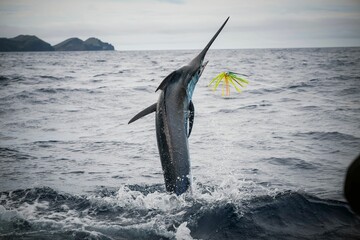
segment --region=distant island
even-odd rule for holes
[[[84,41],[78,38],[70,38],[60,43],[53,46],[37,37],[32,35],[20,35],[13,38],[0,38],[0,52],[13,52],[36,51],[110,51],[115,50],[112,44],[103,42],[96,38],[89,38]]]
[[[96,38],[88,38],[88,39],[84,41],[78,38],[70,38],[58,44],[53,46],[54,50],[57,51],[97,51],[110,50],[114,50],[114,48],[111,44],[103,42],[100,40]]]

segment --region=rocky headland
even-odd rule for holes
[[[0,52],[12,52],[35,51],[110,51],[115,50],[113,45],[102,41],[96,38],[89,38],[84,41],[78,38],[70,38],[60,43],[53,46],[39,38],[35,36],[31,35],[20,35],[13,38],[0,38]]]

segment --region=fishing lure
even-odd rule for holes
[[[208,85],[209,87],[214,84],[213,89],[214,92],[220,84],[222,82],[223,82],[222,87],[222,96],[227,95],[225,96],[230,96],[230,83],[238,92],[242,92],[241,91],[240,87],[244,88],[249,83],[246,79],[238,77],[239,76],[235,75],[239,73],[229,72],[222,72],[212,79]]]

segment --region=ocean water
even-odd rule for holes
[[[166,193],[156,142],[154,115],[149,115],[128,126],[128,120],[141,110],[157,101],[158,93],[153,92],[165,76],[187,63],[199,52],[195,50],[183,51],[47,52],[37,53],[0,53],[0,239],[360,239],[360,219],[351,212],[343,197],[343,185],[347,167],[360,152],[360,48],[317,48],[304,49],[210,50],[206,58],[209,62],[194,92],[195,117],[194,126],[189,142],[193,181],[192,192],[177,196]],[[217,73],[227,70],[246,74],[250,84],[241,94],[232,91],[231,96],[223,98],[220,90],[214,92],[206,86]]]

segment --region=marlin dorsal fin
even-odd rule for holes
[[[129,124],[139,119],[140,118],[145,116],[151,113],[156,111],[157,105],[157,103],[154,103],[154,104],[148,107],[137,114],[127,123]]]
[[[157,92],[159,89],[164,90],[169,83],[179,75],[179,72],[178,71],[174,71],[171,73],[164,79],[156,90],[155,92]]]

